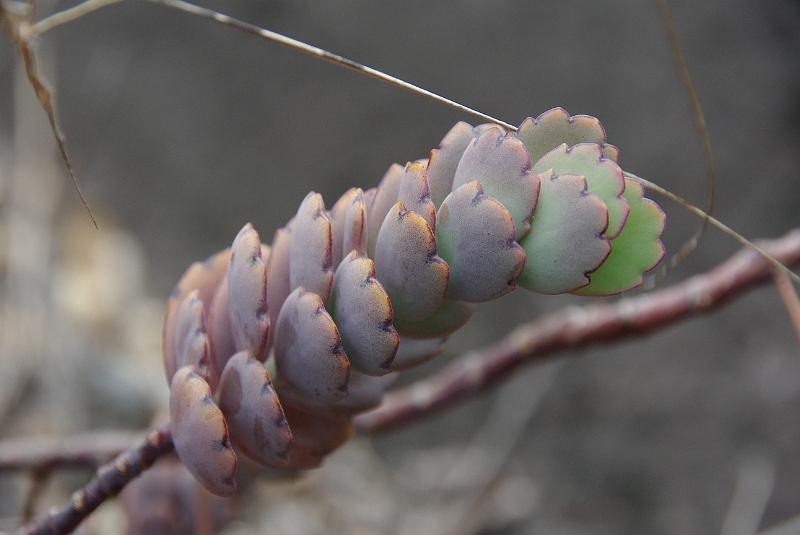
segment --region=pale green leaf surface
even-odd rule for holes
[[[588,273],[598,268],[608,255],[611,249],[609,242],[603,235],[607,225],[608,218],[605,204],[595,195],[586,192],[586,181],[582,176],[566,174],[557,175],[551,172],[542,175],[540,198],[532,222],[531,231],[518,242],[527,252],[526,264],[515,284],[532,291],[547,294],[557,294],[571,291],[589,284]]]
[[[652,269],[658,264],[665,254],[664,246],[659,239],[664,230],[666,218],[664,213],[656,203],[644,197],[644,189],[639,182],[626,178],[626,186],[625,195],[631,207],[630,214],[624,228],[618,237],[611,241],[612,251],[608,258],[591,276],[591,284],[572,292],[579,295],[596,296],[613,295],[639,286],[643,279],[643,273]]]
[[[600,146],[592,143],[582,143],[570,147],[565,144],[560,145],[543,156],[533,167],[533,172],[542,173],[551,169],[556,175],[565,173],[581,175],[586,179],[588,191],[599,196],[606,205],[608,212],[609,223],[605,234],[607,238],[613,239],[621,232],[629,213],[630,207],[628,202],[623,196],[625,181],[622,171],[614,161],[604,158]]]

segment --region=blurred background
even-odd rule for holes
[[[160,324],[167,295],[188,265],[227,246],[244,223],[251,221],[266,242],[291,217],[308,191],[320,191],[329,207],[350,186],[373,187],[391,164],[426,157],[455,122],[477,120],[438,103],[219,25],[143,1],[116,4],[47,33],[39,42],[40,69],[56,86],[63,132],[81,187],[100,225],[96,231],[71,184],[10,43],[0,45],[0,437],[65,435],[100,428],[143,428],[164,419],[167,395],[160,358]],[[505,386],[429,420],[370,439],[359,437],[329,459],[323,469],[292,478],[260,473],[236,499],[236,519],[226,533],[352,533],[753,534],[800,515],[800,350],[775,288],[767,286],[707,317],[693,319],[649,338],[568,355],[559,363],[527,368]],[[686,97],[653,2],[500,0],[373,2],[361,0],[224,0],[201,4],[367,64],[512,123],[557,106],[598,117],[621,152],[621,166],[704,207],[707,190],[705,166]],[[800,3],[795,0],[673,0],[669,4],[706,117],[718,171],[715,215],[747,237],[778,237],[800,222]],[[424,376],[466,350],[487,345],[522,322],[586,299],[518,292],[480,308],[466,328],[451,339],[446,355],[400,380]],[[709,268],[738,249],[733,240],[711,229],[696,252],[668,278],[668,284]],[[30,480],[24,473],[0,476],[0,530],[16,527]],[[673,253],[700,223],[695,217],[655,196],[669,216],[664,242]],[[64,502],[89,473],[71,470],[47,482],[37,510]],[[86,533],[124,533],[122,507],[114,501],[84,528]],[[43,15],[75,4],[49,0],[36,3]]]

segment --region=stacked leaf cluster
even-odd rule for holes
[[[519,287],[546,294],[611,295],[636,287],[663,256],[664,213],[646,197],[641,184],[625,176],[618,164],[619,150],[606,142],[605,133],[597,118],[574,116],[559,107],[522,123],[515,133],[490,124],[475,127],[460,121],[426,159],[390,167],[376,189],[350,189],[327,211],[320,194],[309,193],[293,218],[266,246],[249,223],[235,237],[231,248],[187,269],[168,302],[164,328],[164,363],[170,387],[170,409],[175,447],[182,461],[209,490],[222,496],[235,491],[236,449],[259,464],[286,469],[312,468],[352,434],[350,415],[376,405],[398,371],[420,363],[442,352],[446,337],[467,323],[478,303],[493,300]]]

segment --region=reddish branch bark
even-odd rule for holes
[[[69,533],[84,519],[108,498],[120,492],[125,485],[152,465],[158,457],[172,451],[174,449],[169,423],[150,432],[142,442],[117,456],[115,460],[99,468],[94,477],[87,485],[73,494],[69,503],[61,508],[52,510],[44,517],[19,528],[16,535],[59,535]]]
[[[354,423],[361,432],[378,432],[398,427],[447,407],[495,384],[524,363],[590,344],[616,342],[630,336],[644,334],[667,326],[698,313],[713,310],[769,278],[773,268],[753,251],[744,249],[713,270],[662,290],[618,301],[570,308],[519,327],[503,340],[487,349],[466,354],[440,372],[407,387],[388,393],[378,408],[355,417]],[[169,424],[149,433],[145,441],[121,454],[112,462],[100,468],[90,483],[74,494],[70,504],[18,530],[17,535],[61,535],[71,531],[107,498],[115,495],[130,481],[151,465],[160,456],[173,450]],[[9,442],[0,443],[0,470],[18,467],[35,468],[59,455],[43,451],[25,456],[18,448],[9,450]],[[787,266],[800,263],[800,228],[778,240],[763,242],[763,248]],[[109,445],[96,443],[93,448],[65,456],[73,461],[94,456]]]
[[[518,327],[500,342],[482,351],[471,352],[456,360],[443,370],[410,386],[387,393],[381,405],[354,418],[354,424],[359,432],[379,432],[395,428],[447,407],[493,385],[511,373],[521,364],[554,355],[564,351],[598,343],[618,342],[629,336],[643,334],[660,329],[698,313],[715,309],[771,276],[773,269],[763,258],[753,251],[746,248],[712,270],[661,290],[611,303],[603,303],[568,309]],[[762,242],[763,248],[787,266],[800,262],[800,229],[796,229],[780,239]]]

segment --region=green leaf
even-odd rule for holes
[[[614,239],[621,231],[627,218],[630,209],[629,204],[623,196],[625,182],[622,171],[616,163],[604,157],[599,145],[588,143],[583,143],[570,147],[563,144],[552,150],[540,159],[533,167],[534,172],[539,173],[551,170],[557,175],[565,173],[581,175],[586,179],[588,191],[599,196],[608,209],[608,228],[605,233],[607,238]]]
[[[595,296],[613,295],[639,286],[643,279],[643,273],[652,269],[658,264],[665,254],[664,246],[659,239],[665,227],[666,216],[656,203],[644,197],[644,187],[637,181],[626,178],[626,187],[624,195],[630,204],[630,213],[624,228],[617,238],[611,241],[612,251],[603,264],[590,276],[591,284],[572,292],[578,295]]]
[[[563,143],[571,146],[581,143],[594,143],[600,145],[606,158],[618,161],[619,152],[615,146],[606,144],[606,133],[598,119],[587,115],[570,116],[568,112],[562,108],[558,107],[542,113],[537,119],[528,118],[521,123],[516,135],[526,145],[533,165],[548,152]]]
[[[518,286],[540,293],[553,294],[568,292],[587,285],[590,281],[586,274],[597,269],[609,254],[611,247],[603,234],[606,229],[608,218],[606,206],[598,196],[586,192],[586,181],[583,176],[567,174],[556,175],[552,172],[542,175],[540,198],[531,225],[531,231],[519,241],[527,255],[525,266],[516,282]]]

